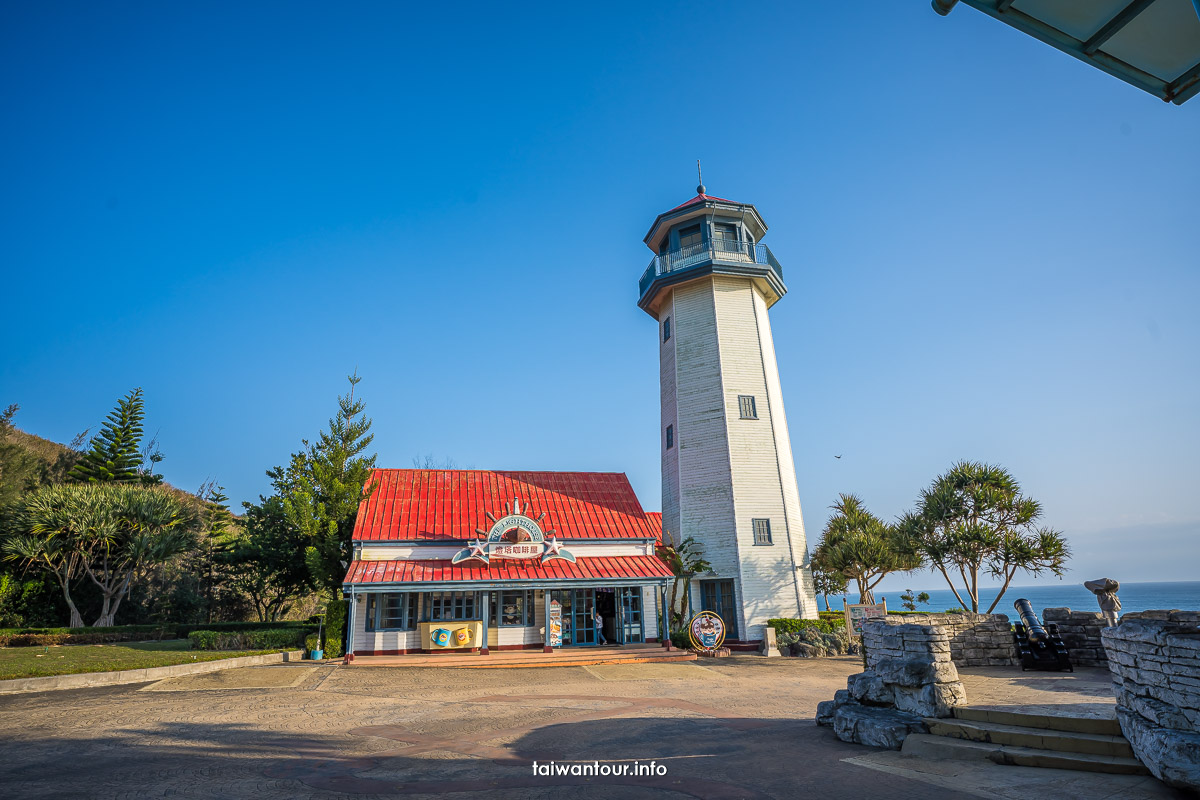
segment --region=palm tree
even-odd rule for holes
[[[52,573],[59,583],[69,608],[71,628],[85,625],[71,595],[71,583],[85,574],[102,593],[102,610],[96,626],[112,626],[120,604],[134,582],[145,576],[146,570],[193,547],[196,516],[192,506],[177,495],[164,489],[109,482],[48,486],[29,494],[15,517],[15,531],[5,538],[0,553],[7,560]]]
[[[52,574],[59,584],[70,613],[69,627],[75,628],[85,626],[71,593],[71,583],[82,575],[85,568],[85,557],[80,543],[84,536],[88,518],[87,499],[91,492],[89,487],[74,485],[55,485],[41,488],[27,495],[23,503],[15,510],[14,531],[5,537],[0,552],[5,560]]]
[[[815,569],[854,580],[858,587],[860,603],[874,603],[873,589],[889,572],[910,571],[921,566],[922,560],[895,526],[886,523],[868,511],[860,499],[854,495],[842,494],[831,508],[836,512],[827,523],[822,538],[813,555],[812,564]]]
[[[691,537],[686,537],[676,546],[669,532],[664,531],[662,541],[657,548],[657,555],[668,565],[675,577],[671,590],[668,605],[670,630],[678,630],[682,628],[687,617],[687,605],[691,581],[695,575],[711,571],[711,564],[703,558],[702,547]]]
[[[150,567],[164,562],[194,547],[196,514],[191,507],[170,491],[131,485],[97,486],[99,504],[105,512],[83,545],[90,556],[86,562],[85,572],[102,594],[102,611],[95,624],[99,627],[113,626],[119,605],[134,582],[143,578]]]
[[[1060,532],[1044,527],[1035,527],[1043,512],[1039,502],[1022,494],[1020,486],[1011,473],[997,465],[959,461],[922,492],[917,510],[904,515],[898,526],[929,563],[940,572],[962,606],[979,613],[979,576],[984,572],[1004,581],[1001,590],[986,612],[992,612],[1019,570],[1037,575],[1047,571],[1061,577],[1070,554],[1069,546]],[[955,581],[961,582],[962,594]]]

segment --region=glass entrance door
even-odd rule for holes
[[[595,607],[595,594],[593,589],[575,589],[574,594],[574,620],[575,638],[574,645],[595,645],[597,641],[595,631],[594,611]]]
[[[640,587],[626,587],[618,590],[619,635],[621,644],[640,643],[644,642],[644,633],[642,617],[642,592]]]
[[[595,626],[593,615],[595,604],[595,595],[593,589],[577,589],[573,590],[554,590],[551,597],[559,602],[562,608],[562,646],[596,645]]]
[[[725,625],[727,639],[738,639],[734,582],[730,580],[707,580],[701,581],[701,594],[702,610],[711,611],[720,616]]]

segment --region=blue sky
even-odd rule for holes
[[[20,427],[62,442],[99,421],[126,390],[143,386],[169,481],[188,489],[215,477],[237,502],[267,490],[265,473],[324,425],[354,368],[372,416],[380,465],[406,467],[425,452],[471,467],[626,471],[648,510],[660,507],[655,324],[635,306],[637,281],[650,256],[640,240],[656,214],[692,196],[698,156],[711,193],[756,204],[772,228],[766,240],[784,266],[790,294],[771,311],[806,523],[814,543],[838,492],[858,492],[879,515],[899,515],[933,477],[959,457],[1007,465],[1074,544],[1076,578],[1195,579],[1200,558],[1200,411],[1197,223],[1200,101],[1172,107],[962,6],[943,19],[924,0],[848,4],[627,4],[456,8],[307,4],[9,4],[0,14],[0,168],[0,248],[5,294],[0,403],[20,402]]]

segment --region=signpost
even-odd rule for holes
[[[690,641],[696,649],[710,654],[715,652],[722,644],[725,634],[725,625],[720,616],[711,611],[701,611],[692,618],[688,625],[688,632]]]
[[[886,599],[878,604],[847,604],[843,600],[846,627],[848,635],[861,637],[863,622],[872,618],[881,618],[887,616]]]
[[[556,598],[550,602],[548,623],[549,631],[549,643],[550,647],[560,647],[562,643],[562,606]]]

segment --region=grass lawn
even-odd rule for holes
[[[22,647],[0,648],[0,679],[8,679],[146,668],[213,660],[275,652],[276,650],[242,651],[191,651],[188,639],[138,643],[121,643],[97,645],[67,645],[44,647]]]

